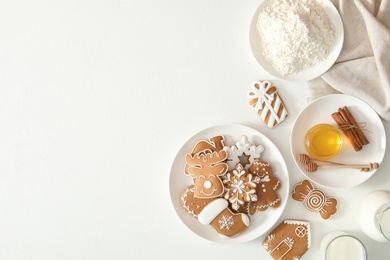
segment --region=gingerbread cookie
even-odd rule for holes
[[[192,155],[199,154],[205,154],[207,153],[218,152],[223,149],[224,145],[224,136],[220,135],[215,136],[211,137],[207,140],[201,140],[196,143],[192,150],[190,154]],[[187,163],[185,166],[185,174],[188,175],[188,169],[189,165]]]
[[[217,198],[206,206],[198,216],[198,220],[203,224],[209,224],[216,230],[220,237],[224,238],[231,237],[235,236],[243,232],[250,225],[250,220],[248,216],[242,213],[235,213],[231,211],[228,207],[228,201],[223,198]]]
[[[251,163],[256,159],[260,158],[261,154],[264,150],[264,146],[260,145],[254,145],[249,142],[247,136],[242,136],[240,140],[235,144],[237,145],[230,146],[226,146],[222,149],[225,150],[228,154],[227,163],[229,167],[228,170],[230,171],[234,169],[238,163],[239,163],[248,168]]]
[[[285,220],[271,232],[263,242],[262,244],[265,249],[273,259],[278,260],[282,259],[285,260],[296,260],[302,257],[311,246],[311,230],[310,223],[306,221],[294,220]]]
[[[281,184],[280,180],[273,175],[272,167],[268,162],[261,160],[255,160],[251,165],[248,172],[258,177],[258,181],[256,189],[257,201],[250,201],[248,207],[249,215],[253,216],[257,211],[264,211],[271,207],[275,208],[280,206],[281,200],[276,191],[281,188]]]
[[[199,198],[212,198],[222,196],[224,192],[224,186],[220,177],[226,173],[228,168],[227,164],[223,162],[227,159],[227,152],[222,150],[218,152],[217,151],[210,153],[196,153],[194,156],[190,153],[186,155],[186,162],[188,165],[187,169],[190,176],[193,177],[195,188],[194,187],[195,196]]]
[[[256,184],[259,180],[254,176],[247,171],[239,162],[233,171],[229,172],[223,177],[223,181],[226,192],[224,197],[230,202],[233,209],[237,211],[246,202],[252,201],[256,201],[257,197],[255,193]]]
[[[210,225],[216,230],[220,237],[224,238],[233,237],[237,235],[246,230],[250,223],[250,220],[248,216],[242,213],[235,213],[231,211],[228,207],[228,201],[223,198],[199,199],[194,196],[194,187],[195,186],[191,185],[182,192],[181,199],[182,206],[194,217],[197,218],[200,223],[204,225]]]
[[[193,217],[198,218],[199,213],[204,209],[204,207],[214,200],[215,200],[215,198],[201,199],[195,197],[194,194],[194,185],[191,185],[186,188],[183,191],[180,198],[182,206],[186,209],[188,213],[192,215]]]
[[[251,99],[249,105],[253,107],[260,117],[269,128],[272,128],[278,125],[282,122],[288,117],[288,113],[283,101],[278,93],[277,88],[268,81],[256,81],[252,83],[251,88],[248,92],[247,96]]]
[[[312,212],[318,212],[323,219],[328,219],[332,216],[337,212],[337,201],[335,198],[327,197],[325,193],[321,190],[314,188],[313,184],[309,180],[305,180],[295,185],[294,190],[292,194],[292,198],[303,203],[308,210]]]

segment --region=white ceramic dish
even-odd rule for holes
[[[328,123],[337,127],[337,125],[331,116],[331,114],[337,111],[339,107],[347,106],[350,111],[353,115],[358,123],[363,122],[367,123],[364,132],[370,143],[357,152],[353,148],[343,133],[341,132],[343,139],[343,146],[340,154],[333,158],[331,161],[342,163],[355,164],[363,164],[373,162],[381,163],[384,157],[386,146],[386,137],[384,127],[382,121],[373,109],[367,104],[361,100],[351,96],[340,94],[335,94],[322,97],[309,104],[298,116],[294,124],[291,136],[291,151],[292,155],[295,159],[298,154],[307,153],[304,143],[304,139],[307,132],[311,126],[321,123]],[[294,160],[297,166],[306,177],[315,183],[330,188],[348,188],[359,185],[369,179],[377,170],[372,170],[368,172],[361,172],[357,169],[350,169],[346,168],[340,169],[319,169],[315,172],[309,173],[305,171],[303,164],[298,163]]]
[[[335,6],[329,0],[322,0],[321,3],[333,23],[335,27],[335,42],[326,60],[313,66],[303,70],[297,74],[289,75],[283,75],[277,70],[267,61],[262,53],[262,49],[260,37],[256,25],[259,13],[273,0],[264,0],[257,9],[253,16],[250,26],[250,30],[249,34],[251,50],[255,58],[262,68],[272,75],[280,79],[294,81],[307,81],[315,78],[326,72],[336,61],[342,49],[344,38],[344,32],[342,20]]]
[[[233,243],[237,244],[252,240],[264,234],[277,222],[285,207],[289,194],[289,178],[286,164],[281,154],[275,145],[269,139],[259,132],[251,128],[241,125],[223,125],[212,127],[204,130],[191,137],[182,147],[177,154],[172,165],[170,175],[169,185],[171,200],[176,211],[179,217],[188,228],[199,236],[211,241],[223,243]],[[224,144],[230,146],[234,145],[240,140],[241,136],[246,135],[251,143],[258,145],[263,145],[265,149],[261,156],[261,159],[269,162],[273,169],[273,173],[281,182],[281,187],[277,192],[281,199],[281,205],[277,208],[270,208],[263,212],[257,212],[251,219],[250,226],[244,232],[233,238],[220,238],[215,230],[209,225],[202,225],[183,208],[180,201],[180,197],[183,190],[188,186],[192,184],[192,179],[184,174],[185,160],[185,155],[190,152],[195,144],[200,140],[209,138],[216,135],[223,135],[225,139]]]

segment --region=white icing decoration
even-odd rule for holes
[[[242,136],[239,142],[235,143],[237,144],[233,146],[226,146],[222,149],[227,152],[228,156],[227,161],[228,166],[228,170],[231,170],[235,168],[238,163],[240,163],[240,159],[243,155],[248,157],[248,161],[249,163],[245,165],[246,168],[250,168],[248,167],[253,163],[255,159],[259,159],[261,156],[261,154],[264,150],[264,146],[260,145],[257,146],[250,143],[249,144],[248,137],[246,136]]]
[[[268,236],[268,241],[275,239],[275,234],[272,234]]]
[[[287,244],[292,247],[293,247],[294,243],[294,239],[290,237],[287,237],[285,240],[286,244]]]
[[[253,175],[248,173],[241,164],[237,164],[235,169],[231,172],[228,172],[226,176],[223,179],[223,181],[226,192],[224,197],[231,203],[234,210],[238,210],[240,206],[247,202],[251,201],[252,197],[256,192],[255,188],[257,187],[256,182],[252,180]],[[251,189],[247,187],[253,187]],[[242,199],[239,197],[243,196]],[[255,198],[257,201],[257,196]],[[248,180],[245,178],[248,177]]]
[[[241,214],[243,223],[247,226],[249,226],[250,222],[250,218],[246,215],[245,214]]]
[[[235,224],[234,221],[233,216],[229,216],[223,215],[219,220],[218,222],[219,226],[220,229],[223,230],[230,230],[233,225]]]
[[[204,187],[207,189],[211,188],[212,186],[212,182],[210,181],[205,181],[204,183]]]
[[[188,188],[187,186],[185,193],[181,198],[182,202],[183,202],[183,206],[187,211],[189,213],[194,217],[197,217],[197,214],[195,214],[195,211],[191,209],[189,205],[187,205],[188,203],[187,199],[189,191],[190,192],[194,193],[194,188]],[[192,202],[191,205],[193,204]]]
[[[260,180],[262,181],[260,182],[270,182],[270,178],[268,174],[267,176],[266,176]]]
[[[279,250],[282,244],[288,245],[287,246],[288,248],[284,253],[279,259],[283,259],[284,256],[292,249],[294,244],[294,240],[291,238],[288,237],[283,240],[271,251],[268,253],[272,255],[272,254],[275,250]]]
[[[274,93],[270,94],[266,93],[274,86],[268,81],[254,81],[251,86],[251,88],[248,92],[247,96],[252,99],[256,99],[257,97],[257,102],[254,108],[257,113],[262,110],[260,116],[264,123],[266,118],[269,113],[271,114],[267,126],[271,128],[273,127],[276,120],[277,124],[278,124],[284,120],[288,115],[287,111],[284,106],[278,94],[276,89]],[[278,112],[281,108],[283,109],[282,114],[279,118]],[[276,101],[273,108],[272,103],[276,97]]]
[[[296,226],[295,233],[296,235],[301,238],[305,236],[306,234],[306,228],[303,226],[298,226],[297,228]]]
[[[202,224],[207,225],[211,223],[223,210],[227,208],[228,204],[228,201],[222,198],[218,198],[210,203],[206,206],[205,207],[198,216],[198,221]]]
[[[285,220],[283,223],[290,225],[305,226],[307,231],[306,230],[307,242],[307,248],[309,249],[311,245],[311,227],[309,222],[308,221],[290,220]]]

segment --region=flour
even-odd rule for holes
[[[257,28],[261,39],[263,54],[268,61],[283,75],[290,75],[295,74],[306,68],[310,67],[326,59],[335,41],[335,30],[334,26],[323,7],[315,0],[273,0],[270,4],[263,9],[259,14],[257,24]]]

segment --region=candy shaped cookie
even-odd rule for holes
[[[251,88],[248,92],[247,95],[250,99],[249,103],[267,126],[270,128],[272,128],[278,125],[282,122],[288,117],[288,113],[283,101],[278,93],[277,88],[268,81],[254,81],[251,86]]]
[[[224,191],[224,186],[220,177],[226,173],[228,168],[227,164],[224,162],[227,158],[227,153],[223,150],[218,152],[206,153],[198,153],[194,155],[190,154],[190,153],[186,155],[186,159],[188,174],[193,178],[195,187],[195,196],[199,198],[213,198],[218,197],[223,195]]]
[[[321,190],[314,188],[313,184],[309,180],[305,180],[295,185],[292,195],[292,199],[302,202],[309,211],[319,213],[323,219],[328,219],[332,216],[337,212],[337,199],[329,197]]]
[[[229,172],[223,177],[223,181],[226,192],[224,197],[231,203],[232,208],[236,211],[247,202],[252,201],[256,201],[257,197],[255,188],[260,178],[257,178],[251,174],[239,163],[238,163],[233,171]]]
[[[265,211],[270,207],[274,208],[279,207],[281,203],[281,199],[278,195],[276,191],[281,188],[281,183],[279,179],[273,175],[272,166],[268,162],[261,160],[256,160],[250,165],[249,172],[258,178],[258,181],[256,189],[257,201],[250,201],[248,207],[249,215],[254,215],[258,211]]]
[[[241,164],[245,167],[249,169],[249,165],[256,159],[260,158],[261,154],[264,150],[264,146],[260,145],[255,145],[250,143],[247,136],[242,136],[240,140],[235,145],[231,146],[226,146],[222,149],[228,153],[227,163],[229,167],[228,170],[233,170],[239,162]]]
[[[201,199],[194,196],[194,186],[192,185],[183,190],[181,197],[181,203],[184,208],[203,225],[211,225],[216,230],[220,237],[225,238],[233,237],[241,233],[247,229],[250,223],[250,219],[246,214],[233,212],[229,209],[227,200],[223,198],[217,198]]]

